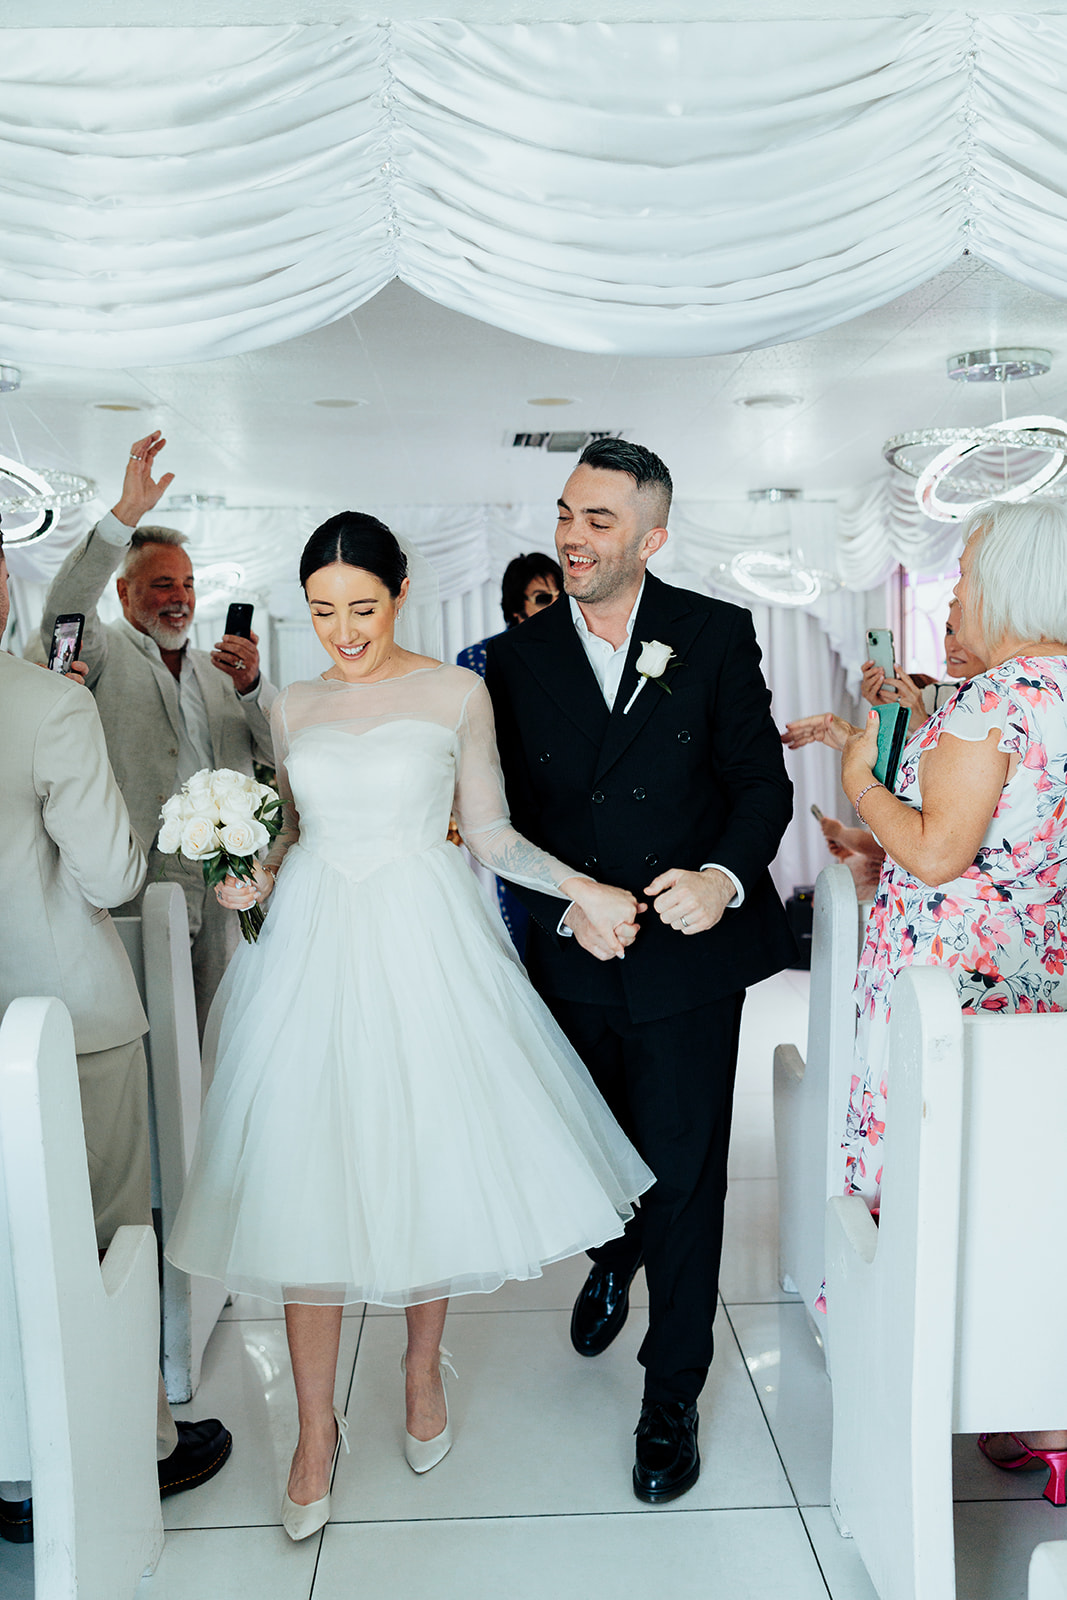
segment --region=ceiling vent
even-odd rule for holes
[[[578,453],[593,441],[605,438],[622,438],[622,430],[575,430],[573,431],[519,432],[509,436],[512,448],[542,449],[550,453]]]

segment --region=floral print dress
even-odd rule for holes
[[[994,727],[1002,733],[997,749],[1018,758],[973,864],[956,880],[931,888],[887,857],[867,924],[856,984],[858,1022],[855,1064],[844,1140],[846,1193],[862,1195],[874,1213],[878,1211],[885,1146],[889,1068],[888,1049],[892,991],[896,975],[911,964],[946,965],[956,981],[964,1014],[1054,1012],[1067,1009],[1067,946],[1064,905],[1067,888],[1067,658],[1061,656],[1015,657],[965,683],[907,744],[896,786],[897,797],[920,809],[919,760],[946,732],[973,743],[983,741]]]

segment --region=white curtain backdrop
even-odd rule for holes
[[[468,26],[454,21],[276,27],[5,30],[0,76],[0,349],[9,360],[117,367],[202,360],[268,345],[329,324],[397,277],[442,304],[535,339],[578,349],[667,356],[731,351],[799,338],[856,316],[930,279],[966,249],[1010,276],[1051,295],[1067,298],[1067,16],[973,16],[959,12],[843,21]]]
[[[927,519],[915,500],[914,480],[893,469],[889,474],[844,497],[838,504],[838,537],[836,564],[845,585],[855,590],[871,589],[886,581],[899,565],[915,575],[941,575],[949,572],[958,560],[962,545],[960,525]]]

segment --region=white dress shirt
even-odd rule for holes
[[[183,646],[181,670],[176,680],[179,703],[179,734],[177,783],[180,787],[196,772],[214,766],[208,712],[196,674],[189,667]],[[98,523],[96,532],[106,543],[124,548],[130,544],[132,530],[121,522],[109,511]],[[143,652],[169,672],[158,644],[123,617],[118,623]],[[260,676],[252,689],[237,697],[243,701],[258,702],[264,679]]]
[[[581,644],[603,694],[609,711],[613,710],[630,645],[635,618],[641,602],[645,585],[644,578],[627,621],[624,641],[617,649],[608,641],[591,632],[579,605],[573,596],[567,597],[573,622]],[[713,868],[723,873],[734,885],[735,893],[725,909],[736,909],[743,903],[745,889],[732,871],[714,862],[701,864],[701,871]],[[561,918],[557,932],[566,938],[572,935],[572,931]],[[564,913],[564,918],[570,910],[569,905]]]

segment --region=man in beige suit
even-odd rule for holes
[[[268,713],[276,691],[260,677],[257,640],[226,635],[209,655],[187,644],[195,606],[193,569],[180,532],[155,526],[137,527],[172,482],[172,474],[153,480],[153,461],[166,442],[157,431],[132,446],[120,500],[67,559],[48,591],[42,624],[42,643],[48,648],[56,615],[71,612],[86,615],[81,654],[104,727],[110,760],[136,830],[149,855],[149,882],[161,877],[182,885],[188,909],[198,1017],[202,1037],[208,1009],[237,939],[237,920],[227,914],[205,888],[200,866],[177,855],[162,856],[153,848],[162,804],[197,769],[225,767],[252,774],[253,759],[273,763]],[[97,604],[114,575],[124,618],[107,626],[98,619]],[[121,909],[124,914],[139,914],[140,899]]]
[[[147,1066],[141,1037],[148,1027],[130,965],[107,908],[132,899],[144,884],[145,860],[111,770],[99,715],[91,695],[75,681],[0,651],[0,880],[3,897],[0,919],[0,1016],[14,998],[53,994],[65,1003],[73,1023],[91,1191],[99,1249],[106,1250],[120,1224],[151,1224]],[[157,1448],[161,1491],[168,1494],[209,1478],[224,1463],[232,1441],[219,1421],[175,1424],[160,1385]],[[21,1496],[0,1499],[0,1535],[22,1542],[33,1528],[28,1502]],[[7,577],[0,533],[0,636],[8,616]]]

